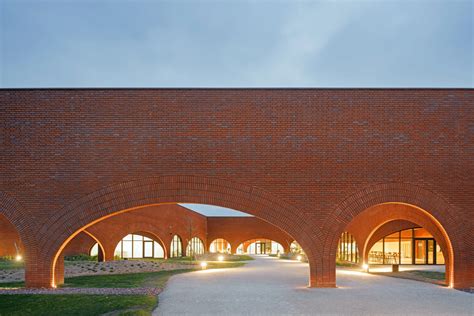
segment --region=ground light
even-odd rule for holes
[[[364,270],[368,273],[369,271],[369,265],[365,263],[362,265],[362,266]]]
[[[220,262],[224,261],[224,257],[221,255],[218,256],[218,261],[222,261]]]
[[[207,262],[202,262],[200,263],[202,270],[205,270],[207,267]]]
[[[302,256],[300,255],[298,255],[297,258],[298,261],[301,261],[302,260]]]
[[[17,255],[15,258],[16,261],[21,261],[22,260],[22,256],[21,255]]]

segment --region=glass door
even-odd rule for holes
[[[434,253],[435,247],[435,243],[434,239],[428,239],[427,242],[427,264],[435,264],[435,258]]]
[[[414,239],[414,264],[436,264],[436,257],[435,255],[436,243],[434,239],[424,238],[426,239]]]
[[[426,264],[426,263],[427,255],[426,257],[427,248],[426,246],[427,240],[423,239],[415,239],[414,242],[414,256],[415,264]]]

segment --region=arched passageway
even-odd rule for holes
[[[240,244],[237,248],[236,253],[239,254],[273,254],[284,253],[285,251],[284,247],[279,243],[275,241],[269,239],[261,238],[254,239],[248,240]]]
[[[210,243],[209,250],[210,253],[231,253],[231,245],[228,241],[223,238],[218,238],[216,239],[215,239]]]
[[[457,269],[457,277],[454,272],[456,265],[461,266],[469,263],[463,262],[462,257],[454,258],[455,247],[462,248],[466,246],[459,239],[458,232],[448,225],[443,226],[441,222],[450,223],[449,219],[450,215],[449,206],[444,203],[431,193],[419,189],[415,191],[400,191],[397,186],[387,185],[374,192],[369,191],[350,198],[344,203],[345,207],[337,211],[339,218],[347,219],[347,224],[339,226],[342,231],[348,231],[357,236],[359,243],[359,253],[363,255],[361,262],[368,263],[368,255],[367,244],[373,234],[386,223],[396,220],[405,220],[416,224],[428,230],[438,242],[446,260],[446,282],[449,286],[463,288],[464,280],[460,278],[464,273],[463,269]],[[331,247],[337,250],[338,239],[335,235],[331,241]],[[410,201],[419,203],[417,205],[406,203]],[[431,207],[429,211],[419,206]],[[377,203],[381,201],[388,200],[392,202],[385,202]],[[398,199],[406,202],[394,202]],[[460,242],[452,242],[457,239]],[[449,231],[445,229],[450,227]],[[399,194],[404,192],[404,195]]]
[[[271,202],[278,199],[267,199],[268,193],[255,189],[247,190],[245,186],[230,183],[191,177],[171,177],[167,178],[156,178],[146,179],[119,186],[115,189],[107,188],[103,194],[95,193],[90,197],[100,195],[104,203],[97,203],[97,198],[90,200],[82,199],[71,212],[81,212],[88,215],[79,217],[83,220],[72,223],[65,218],[59,217],[53,221],[58,225],[55,230],[58,236],[65,236],[61,245],[47,247],[43,256],[52,251],[51,261],[52,269],[46,267],[46,272],[51,270],[49,285],[56,286],[59,278],[55,279],[56,261],[59,257],[62,250],[69,240],[82,230],[92,226],[101,221],[119,214],[150,206],[171,203],[166,201],[172,201],[183,203],[211,204],[230,208],[252,214],[276,225],[280,224],[286,227],[286,231],[302,239],[297,239],[300,244],[307,245],[307,249],[314,249],[311,245],[310,238],[302,227],[294,219],[299,217],[295,209],[283,202],[277,206]],[[75,233],[71,235],[67,234],[74,228],[64,229],[59,223],[69,226],[79,227]],[[315,258],[312,252],[307,253],[308,259]],[[187,190],[176,190],[180,185],[184,185]],[[207,185],[207,190],[202,189],[203,182]],[[138,203],[150,203],[142,204],[133,207],[133,203]],[[291,221],[283,220],[292,217]],[[149,191],[152,186],[156,190]],[[115,199],[116,203],[108,202]],[[272,212],[265,211],[272,208]],[[163,244],[171,244],[171,239],[169,242]],[[187,244],[182,247],[187,249]],[[35,265],[35,269],[41,268]],[[38,284],[29,284],[34,286]],[[128,194],[129,198],[125,198]]]

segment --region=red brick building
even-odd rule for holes
[[[0,212],[16,228],[24,247],[27,286],[53,286],[62,268],[61,254],[69,241],[101,220],[142,207],[171,203],[202,203],[232,208],[249,213],[283,230],[304,248],[310,264],[310,286],[331,287],[336,286],[335,263],[339,238],[353,220],[367,216],[369,221],[361,220],[361,235],[367,236],[366,230],[377,229],[392,221],[407,220],[428,230],[443,247],[449,285],[460,289],[474,286],[473,249],[473,152],[474,90],[470,89],[22,89],[5,89],[0,91],[1,149]]]

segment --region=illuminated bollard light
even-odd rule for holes
[[[201,262],[201,265],[200,263],[202,270],[205,270],[207,267],[207,262]]]
[[[302,256],[300,255],[298,255],[297,258],[298,261],[301,261],[302,260]]]
[[[21,255],[17,255],[15,258],[16,261],[21,261],[22,260],[22,256]]]
[[[220,255],[218,257],[218,261],[222,262],[223,260],[224,262],[224,256]]]

